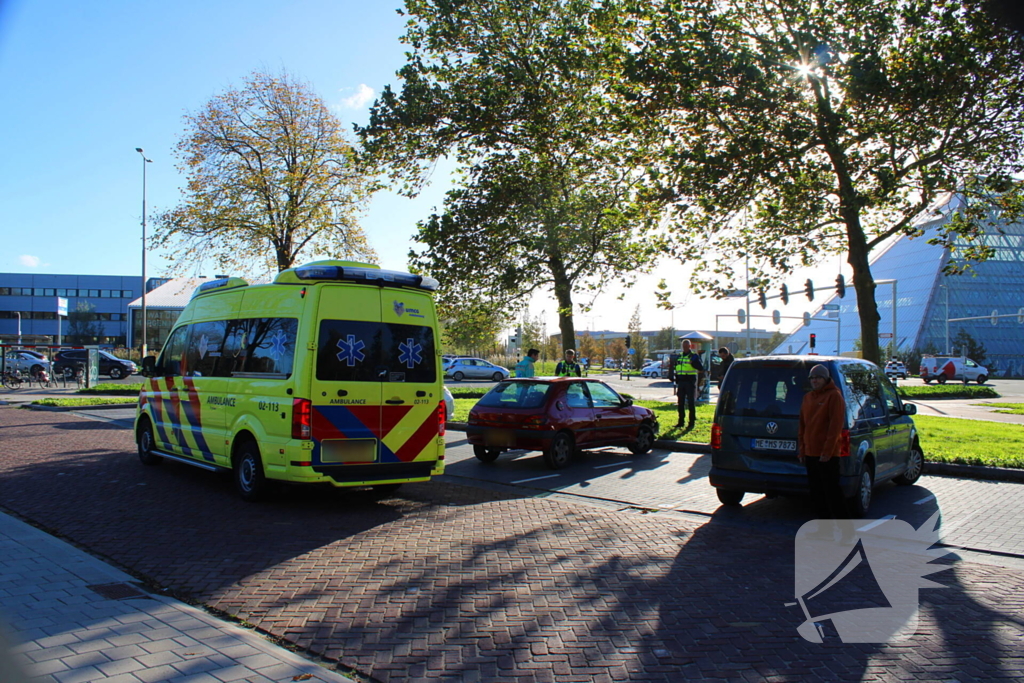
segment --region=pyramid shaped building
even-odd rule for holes
[[[973,265],[972,270],[960,275],[947,276],[942,272],[950,258],[950,250],[940,245],[929,244],[959,205],[958,197],[951,197],[924,215],[915,225],[925,233],[916,238],[900,237],[874,258],[870,268],[876,284],[876,298],[879,315],[879,343],[884,349],[896,336],[895,355],[931,346],[940,353],[953,353],[952,342],[962,329],[986,349],[986,365],[995,377],[1024,377],[1024,327],[1017,315],[1024,317],[1024,223],[1004,223],[988,228],[982,241],[994,249],[994,255],[987,261]],[[812,315],[811,325],[799,328],[776,348],[773,353],[808,353],[810,333],[816,334],[816,351],[824,355],[852,352],[861,334],[855,291],[849,286],[844,299],[832,294]],[[1013,316],[992,321],[992,314]]]

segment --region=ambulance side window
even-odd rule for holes
[[[248,326],[245,332],[245,359],[244,372],[263,373],[274,373],[288,375],[292,373],[297,329],[297,319],[283,318],[257,318],[248,320]]]
[[[185,372],[190,376],[201,377],[209,377],[216,376],[216,367],[223,351],[226,322],[222,321],[197,323],[190,326],[190,334],[186,354]]]
[[[182,362],[184,358],[186,345],[188,334],[188,326],[183,326],[174,330],[168,339],[165,345],[158,364],[162,370],[162,376],[177,376],[181,374],[182,370]]]

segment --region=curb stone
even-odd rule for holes
[[[924,467],[924,473],[933,475],[957,477],[962,478],[1017,482],[1024,483],[1024,470],[1009,468],[926,461]],[[697,442],[658,440],[654,442],[656,448],[673,452],[706,454],[711,452],[710,444]],[[465,431],[466,423],[459,423],[449,422],[446,427],[453,431]]]

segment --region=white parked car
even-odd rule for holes
[[[907,379],[907,371],[904,363],[895,359],[891,359],[885,366],[885,374],[890,378]]]
[[[647,365],[642,369],[641,373],[643,377],[652,378],[661,378],[662,361],[657,361]]]
[[[500,381],[508,378],[511,373],[507,369],[479,358],[456,358],[445,370],[445,376],[458,381],[465,379],[487,379],[495,381]]]
[[[50,361],[28,352],[27,351],[10,351],[5,354],[5,363],[8,370],[27,373],[31,375],[35,375],[42,370],[50,371]]]

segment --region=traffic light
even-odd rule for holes
[[[840,298],[845,298],[846,288],[845,279],[843,275],[839,274],[836,279],[836,289],[837,293]]]
[[[807,297],[809,301],[813,301],[814,295],[814,287],[813,283],[811,279],[807,279],[805,285],[805,292]]]
[[[759,303],[762,309],[766,309],[767,305],[766,295],[763,289],[759,291],[758,296]]]
[[[625,346],[628,350],[631,346],[631,338],[632,337],[628,336],[625,339]]]
[[[811,332],[810,337],[810,348],[814,350],[816,343],[816,334]]]
[[[787,305],[789,301],[789,294],[787,284],[782,284],[780,292],[780,297],[784,305]]]

